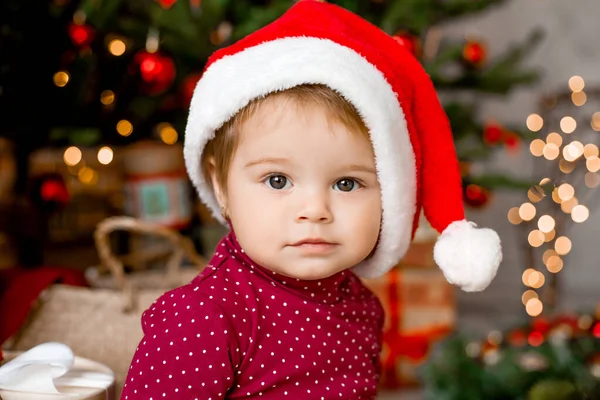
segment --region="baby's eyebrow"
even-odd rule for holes
[[[360,171],[370,173],[376,175],[377,175],[377,172],[375,168],[364,165],[356,164],[351,164],[345,166],[339,169],[346,171]]]
[[[287,158],[273,157],[264,157],[249,162],[243,167],[245,168],[249,168],[257,165],[264,164],[289,164],[289,160]]]

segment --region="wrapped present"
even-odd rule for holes
[[[104,365],[91,360],[75,356],[69,347],[60,343],[50,342],[36,346],[25,352],[5,352],[5,362],[0,368],[0,397],[4,400],[47,399],[116,400],[116,395],[113,372]]]
[[[398,265],[380,278],[363,280],[366,286],[370,288],[380,300],[385,312],[384,332],[383,336],[381,385],[382,389],[392,389],[418,385],[417,369],[427,360],[429,352],[434,344],[448,335],[454,328],[457,317],[454,290],[453,286],[449,284],[433,260],[433,249],[436,234],[420,231],[417,235],[407,254]],[[429,226],[425,223],[422,223],[425,230]]]

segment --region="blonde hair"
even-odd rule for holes
[[[214,138],[208,142],[203,152],[201,160],[202,172],[208,185],[212,187],[209,164],[213,158],[216,179],[223,192],[226,193],[227,175],[236,150],[240,140],[240,133],[244,123],[249,120],[266,101],[282,96],[301,105],[312,104],[323,107],[330,116],[342,124],[352,132],[364,136],[370,143],[369,131],[359,114],[353,105],[345,99],[337,92],[324,85],[318,84],[304,84],[282,91],[272,93],[264,97],[255,99],[248,104],[216,131]]]

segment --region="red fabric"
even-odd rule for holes
[[[363,400],[376,398],[380,368],[383,310],[379,301],[351,271],[347,270],[321,280],[306,281],[289,278],[268,270],[250,260],[240,247],[233,234],[228,234],[217,247],[215,254],[203,273],[189,284],[169,292],[157,300],[142,316],[144,335],[133,358],[121,399],[125,400],[172,399],[259,399],[263,400],[300,399],[346,399]]]
[[[27,317],[33,304],[43,290],[55,283],[60,283],[78,286],[89,286],[82,271],[67,268],[46,266],[33,269],[10,268],[0,271],[0,345],[16,333]]]
[[[301,0],[296,3],[279,19],[230,46],[215,52],[208,61],[206,68],[218,60],[262,43],[282,38],[303,36],[327,39],[354,50],[382,73],[396,94],[405,117],[416,161],[417,203],[413,224],[413,237],[418,225],[420,212],[422,206],[431,225],[441,233],[451,222],[464,219],[464,208],[462,198],[462,183],[453,138],[448,119],[440,103],[432,82],[420,63],[409,51],[381,29],[340,6],[316,0]]]

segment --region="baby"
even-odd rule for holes
[[[230,232],[219,244],[206,270],[189,284],[164,294],[142,316],[144,336],[134,356],[121,399],[152,399],[374,399],[377,393],[383,314],[380,303],[358,278],[379,276],[393,267],[408,250],[422,207],[431,225],[441,232],[433,255],[449,281],[468,291],[483,290],[493,278],[501,260],[500,240],[494,232],[464,220],[460,176],[450,129],[431,83],[418,61],[384,32],[341,7],[314,0],[300,0],[278,20],[212,56],[194,93],[186,132],[185,155],[189,174],[202,199],[218,220],[230,227]]]

